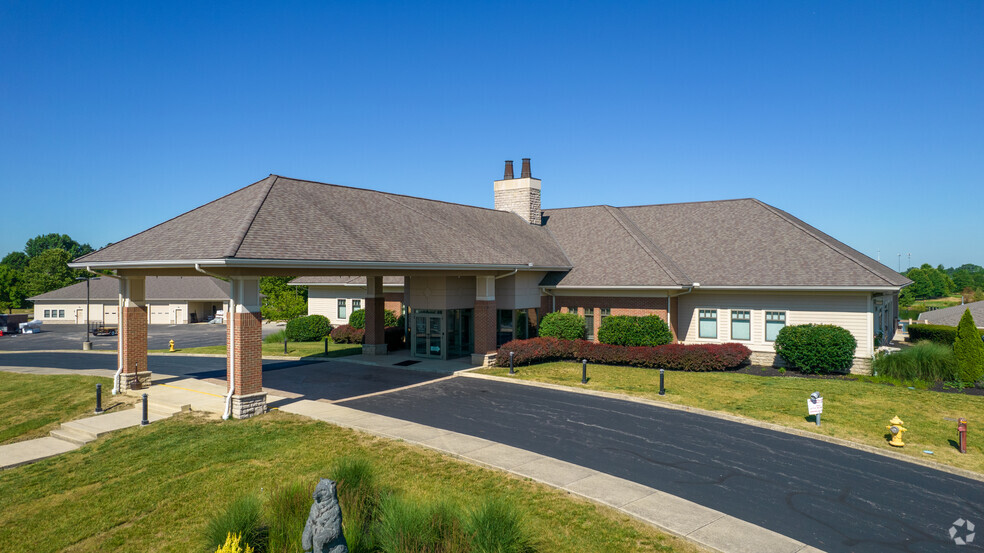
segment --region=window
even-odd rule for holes
[[[58,317],[60,318],[64,318],[65,316],[65,311],[63,310],[59,310],[58,313]]]
[[[774,311],[765,311],[765,337],[766,341],[774,342],[779,332],[786,324],[786,312]]]
[[[750,311],[746,310],[731,310],[731,339],[736,340],[751,340],[750,331],[751,326],[750,321]]]
[[[50,318],[50,316],[51,310],[44,310],[43,315],[44,318]]]
[[[353,299],[352,304],[352,308],[353,312],[361,309],[361,299]]]
[[[346,306],[346,299],[339,299],[337,306],[337,315],[339,319],[347,319]]]
[[[600,317],[599,324],[603,324],[604,320],[609,316],[611,316],[611,308],[600,308]]]
[[[500,346],[505,343],[514,339],[514,310],[497,310],[497,346]]]
[[[699,312],[699,338],[717,338],[717,310],[707,310],[701,309]]]
[[[583,308],[585,322],[586,338],[587,340],[592,341],[594,340],[594,308]]]

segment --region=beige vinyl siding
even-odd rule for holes
[[[362,305],[364,309],[366,290],[365,286],[310,286],[308,293],[308,315],[318,314],[327,317],[333,326],[348,324],[348,317],[352,311],[352,299],[362,300]],[[346,317],[342,318],[338,316],[338,299],[346,299]]]
[[[696,291],[679,297],[678,320],[681,341],[687,343],[713,343],[734,342],[741,343],[758,352],[773,352],[773,342],[765,341],[765,311],[785,311],[787,325],[812,324],[831,324],[843,327],[853,334],[858,343],[856,357],[870,357],[872,353],[872,316],[869,310],[869,293],[799,293],[710,292]],[[733,340],[731,334],[731,310],[747,310],[751,312],[751,340]],[[698,309],[718,309],[718,335],[716,339],[698,338]]]

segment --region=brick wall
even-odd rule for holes
[[[398,318],[402,314],[403,300],[404,296],[404,292],[388,292],[384,294],[385,302],[384,309],[392,311]]]
[[[497,333],[496,305],[494,301],[488,301],[476,300],[474,307],[474,351],[478,354],[484,354],[496,351]]]
[[[132,373],[148,371],[147,340],[148,315],[146,306],[130,306],[123,309],[118,337],[118,346],[121,352],[121,360],[124,373]]]
[[[262,341],[261,318],[259,313],[234,313],[235,320],[233,325],[227,325],[227,344],[230,350],[234,352],[234,359],[235,367],[231,366],[227,356],[227,380],[231,370],[235,370],[235,382],[234,395],[241,395],[258,393],[262,391]]]
[[[665,322],[667,318],[667,298],[657,297],[647,297],[559,296],[554,299],[543,295],[541,305],[544,313],[549,312],[551,305],[555,301],[557,311],[565,313],[576,313],[583,316],[586,309],[593,313],[594,318],[593,322],[595,339],[597,342],[597,333],[601,323],[601,308],[611,308],[611,315],[642,316],[658,314]],[[676,341],[676,331],[671,327],[674,341]]]

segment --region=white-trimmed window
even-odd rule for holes
[[[353,299],[352,304],[352,312],[362,309],[361,304],[361,299]]]
[[[43,311],[43,317],[46,318],[50,318],[51,310],[47,310],[47,309]]]
[[[699,331],[698,336],[701,338],[717,338],[717,309],[699,309]]]
[[[786,312],[782,311],[765,311],[765,341],[774,342],[779,332],[786,324]]]
[[[347,319],[346,304],[346,299],[338,299],[337,306],[337,315],[339,319]]]
[[[65,316],[65,310],[59,310],[58,313],[58,318],[64,318]]]
[[[751,340],[751,318],[749,310],[731,310],[731,340]]]

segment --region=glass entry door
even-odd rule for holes
[[[418,357],[445,359],[444,328],[444,318],[443,313],[430,313],[414,312],[414,334],[413,341],[414,347],[413,356]]]

